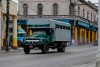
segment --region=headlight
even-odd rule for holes
[[[42,42],[42,40],[39,41]]]

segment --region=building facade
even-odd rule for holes
[[[17,3],[13,2],[15,1],[10,1],[10,6],[9,10],[10,14],[9,12],[10,16],[8,17],[10,17],[9,28],[9,36],[12,35],[13,36],[12,39],[13,40],[12,44],[13,48],[17,48],[17,17],[18,19],[17,14]],[[0,5],[1,9],[0,12],[0,23],[1,21],[0,26],[0,32],[1,30],[0,35],[0,45],[1,49],[5,48],[6,46],[5,40],[6,32],[6,14],[7,16],[6,9],[7,4],[6,0],[1,0]]]
[[[75,43],[80,45],[83,44],[87,44],[94,43],[98,38],[98,33],[97,35],[98,30],[97,15],[97,6],[89,1],[88,2],[84,0],[19,0],[18,11],[19,19],[23,20],[24,19],[41,18],[39,17],[43,18],[54,19],[59,21],[63,21],[64,22],[69,21],[69,24],[70,22],[72,26],[71,30],[72,32],[72,36],[71,38],[75,40]]]

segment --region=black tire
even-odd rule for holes
[[[47,43],[45,43],[41,48],[43,54],[47,54],[49,51],[49,44]]]
[[[29,54],[30,52],[30,48],[28,46],[24,46],[24,52],[25,54]]]
[[[63,43],[61,43],[61,45],[57,47],[57,51],[60,52],[65,52],[65,44]]]

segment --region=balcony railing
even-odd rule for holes
[[[67,18],[72,19],[76,16],[66,15],[40,15],[42,16],[36,15],[25,15],[27,16],[23,15],[19,15],[19,19],[26,19],[39,18],[44,18],[57,19],[64,19]]]
[[[54,19],[65,19],[76,20],[80,20],[85,22],[89,22],[90,24],[95,23],[87,19],[80,16],[72,15],[40,15],[42,16],[36,15],[26,15],[28,16],[23,15],[19,15],[18,18],[19,19],[30,19],[37,18],[41,18]]]

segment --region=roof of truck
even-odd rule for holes
[[[55,20],[42,18],[39,18],[35,19],[30,19],[27,21],[27,25],[46,25],[50,24],[51,29],[53,27],[55,27],[55,24],[66,26],[71,27],[71,24],[69,23],[67,23]]]
[[[26,33],[22,28],[18,28],[18,34],[22,34]]]

